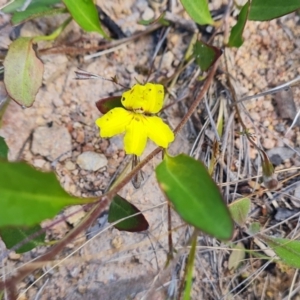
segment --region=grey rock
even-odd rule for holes
[[[285,127],[283,123],[280,123],[275,125],[275,129],[277,132],[282,133],[286,131]]]
[[[97,153],[90,151],[86,151],[88,152],[84,152],[78,156],[76,161],[80,168],[84,170],[91,171],[96,171],[104,167],[106,167],[108,162],[106,157],[105,156],[105,155]]]
[[[276,166],[281,164],[284,161],[288,159],[292,158],[295,153],[292,149],[285,147],[275,147],[275,148],[268,150],[267,153],[272,163],[272,164]]]
[[[286,208],[281,208],[280,206],[277,210],[277,211],[274,217],[275,219],[275,220],[279,221],[283,221],[291,217],[299,212],[299,210],[290,210]]]
[[[153,9],[152,9],[149,7],[147,7],[144,11],[142,15],[142,19],[145,20],[150,20],[154,18],[155,17],[155,13],[154,13]]]
[[[59,158],[60,162],[61,161],[71,156],[72,146],[71,141],[71,137],[67,129],[64,127],[54,125],[50,127],[46,126],[37,127],[33,134],[32,149],[31,149],[34,154],[40,155],[46,157],[48,160],[53,161]]]
[[[277,104],[277,109],[279,116],[283,119],[287,119],[293,121],[297,114],[297,110],[293,95],[293,91],[290,87],[280,91],[274,95],[274,98]],[[300,123],[300,118],[297,118],[296,123],[299,127]]]
[[[111,138],[110,139],[110,146],[111,144],[113,148],[114,147],[119,150],[119,149],[123,149],[124,147],[123,140],[122,136],[118,135],[116,136],[115,136]]]

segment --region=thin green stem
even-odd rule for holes
[[[72,20],[72,17],[70,17],[64,21],[58,28],[49,35],[45,35],[37,36],[33,38],[34,42],[45,41],[50,41],[56,39],[62,32],[66,27]]]
[[[196,249],[197,241],[197,232],[196,232],[192,239],[192,244],[189,255],[187,265],[186,271],[187,269],[185,280],[185,284],[186,284],[183,297],[183,300],[190,300],[190,296],[192,287],[193,275],[193,270],[195,258]]]

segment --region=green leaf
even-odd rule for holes
[[[248,19],[250,20],[259,21],[265,21],[280,17],[281,16],[288,14],[300,8],[300,4],[299,0],[252,0]]]
[[[4,75],[4,81],[7,92],[12,99],[21,105],[27,107],[32,105],[35,99],[35,97],[42,83],[42,81],[44,66],[41,60],[37,56],[34,49],[32,38],[24,38],[19,38],[11,43],[7,54],[4,61],[5,72]]]
[[[205,71],[209,69],[220,56],[221,56],[222,52],[220,49],[213,46],[207,44],[201,41],[196,41],[196,42],[193,49],[193,55],[195,58],[196,62],[200,67],[202,71]]]
[[[102,35],[102,36],[107,37],[106,33],[104,31],[101,26],[97,10],[94,4],[93,0],[63,0],[63,1],[73,18],[79,25],[81,28],[88,32],[97,32]]]
[[[81,199],[73,197],[64,191],[60,185],[54,173],[44,173],[36,170],[23,162],[13,163],[0,160],[0,220],[0,227],[9,226],[31,226],[37,224],[43,220],[48,218],[52,218],[63,208],[68,205],[90,203],[93,199]]]
[[[12,13],[18,10],[22,9],[23,6],[26,1],[27,0],[15,0],[8,5],[3,8],[2,11],[7,14]],[[32,0],[26,9],[30,9],[31,7],[38,6],[52,6],[56,4],[62,2],[59,0]]]
[[[228,270],[231,271],[236,270],[244,259],[245,257],[245,248],[242,242],[238,242],[233,248],[234,249],[231,253],[228,260]]]
[[[68,11],[64,8],[51,8],[47,6],[36,6],[28,8],[24,11],[20,12],[15,12],[11,20],[14,25],[36,18],[54,15],[67,12]]]
[[[261,229],[261,227],[259,222],[254,222],[250,224],[248,231],[249,234],[252,235],[259,233]]]
[[[277,188],[279,183],[277,179],[277,175],[275,172],[275,170],[272,163],[269,158],[267,154],[264,150],[260,149],[259,153],[261,157],[262,167],[263,177],[263,181],[265,185],[268,189],[273,190]]]
[[[54,8],[53,6],[58,3],[60,3],[60,0],[32,0],[28,6],[23,10],[22,10],[25,0],[16,0],[9,5],[4,8],[2,12],[9,13],[14,13],[11,20],[14,25],[36,18],[46,16],[67,12],[66,8]]]
[[[244,225],[246,221],[251,208],[251,200],[248,198],[242,198],[237,200],[236,200],[229,205],[229,209],[232,217],[235,222],[240,226],[242,226]]]
[[[192,19],[197,23],[201,25],[212,24],[214,23],[209,11],[207,0],[181,0],[181,2],[184,8]]]
[[[140,212],[134,205],[130,203],[125,199],[118,195],[116,195],[113,199],[109,209],[108,218],[108,222],[112,223],[124,218],[128,217]],[[137,232],[144,231],[148,229],[149,225],[143,214],[140,214],[122,221],[113,226],[119,230],[133,232]]]
[[[293,240],[281,238],[276,238],[265,236],[260,235],[260,238],[264,240],[273,251],[281,258],[283,262],[291,266],[296,268],[300,268],[300,241],[298,240]]]
[[[105,114],[112,109],[116,107],[124,107],[121,102],[121,96],[114,96],[102,99],[101,99],[96,102],[96,106],[99,111],[103,114]]]
[[[0,136],[0,160],[1,158],[3,159],[7,159],[8,151],[9,150],[4,138]]]
[[[233,223],[228,209],[223,200],[220,192],[217,186],[210,176],[206,168],[203,163],[192,158],[184,154],[181,154],[175,157],[171,157],[166,154],[164,160],[156,167],[156,177],[161,188],[173,205],[178,214],[188,223],[217,238],[226,240],[231,238],[233,231]]]
[[[2,240],[5,244],[7,249],[11,249],[12,248],[16,245],[24,240],[28,237],[37,232],[41,230],[41,229],[40,225],[34,225],[36,226],[28,227],[8,227],[0,228],[0,235]],[[31,250],[37,247],[37,246],[44,245],[45,235],[47,234],[43,233],[39,235],[39,236],[32,239],[22,246],[16,250],[14,251],[17,253],[23,253]]]
[[[242,36],[244,28],[246,24],[249,10],[249,2],[247,2],[242,8],[238,17],[238,20],[236,24],[231,30],[230,37],[229,36],[228,46],[231,47],[240,47],[243,43],[243,38]]]

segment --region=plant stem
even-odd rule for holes
[[[175,129],[174,131],[175,135],[178,133],[187,122],[188,120],[194,112],[204,96],[210,86],[218,66],[219,60],[221,58],[218,58],[212,67],[201,90],[196,99],[192,104],[188,111],[181,121]]]
[[[45,35],[37,36],[33,38],[34,42],[45,41],[50,41],[56,39],[62,32],[71,21],[73,19],[70,17],[64,21],[58,28],[49,35]]]

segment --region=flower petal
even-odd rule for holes
[[[134,117],[126,129],[126,133],[124,139],[125,152],[128,154],[134,154],[138,156],[140,156],[143,152],[146,146],[147,140],[147,132],[144,124],[144,120],[145,116],[138,114],[134,114]]]
[[[152,116],[150,117],[146,117],[147,122],[145,122],[147,129],[147,133],[149,138],[159,146],[164,148],[168,148],[169,143],[173,142],[174,138],[174,134],[168,125],[162,121],[162,119],[156,116]]]
[[[128,109],[135,110],[140,110],[143,112],[152,113],[156,113],[160,111],[163,105],[164,95],[164,89],[163,85],[159,84],[147,83],[146,85],[142,85],[138,84],[134,85],[129,91],[123,93],[121,100],[123,105]]]
[[[100,136],[103,137],[111,137],[115,135],[119,134],[125,131],[127,129],[126,128],[133,118],[134,114],[122,108],[118,107],[113,109],[112,109],[100,118],[96,120],[96,125],[101,128],[100,129]]]
[[[145,85],[144,98],[147,100],[145,106],[143,107],[145,112],[152,113],[154,114],[159,112],[162,108],[164,99],[164,89],[163,85],[159,84],[156,84],[148,83]]]

